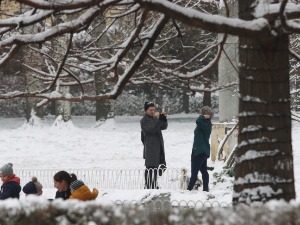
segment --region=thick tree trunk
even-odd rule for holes
[[[239,121],[239,144],[236,155],[235,178],[233,200],[234,203],[244,202],[249,203],[255,201],[267,201],[273,199],[283,199],[287,201],[295,198],[295,194],[293,164],[293,155],[291,141],[291,126],[290,103],[289,80],[289,65],[288,36],[283,34],[273,35],[250,38],[240,38],[239,48],[240,60],[240,82]],[[255,0],[241,0],[239,9],[241,19],[251,19],[251,5]]]
[[[203,99],[203,106],[207,106],[211,107],[211,92],[204,92]]]
[[[96,103],[96,121],[104,121],[109,118],[112,118],[114,115],[112,111],[112,101],[114,100],[97,100]],[[103,90],[105,90],[109,88],[106,83],[106,77],[104,74],[98,73],[97,75],[96,73],[94,77],[95,81],[95,86],[96,94],[99,95],[99,94],[103,94]]]
[[[113,107],[112,106],[112,100],[97,100],[96,103],[96,121],[104,121],[109,118],[111,118],[115,115],[112,111]],[[102,91],[104,90],[108,90],[110,88],[110,84],[107,84],[107,74],[106,74],[99,72],[100,73],[95,73],[94,77],[95,81],[95,87],[96,93],[97,95],[102,94],[106,91]],[[103,16],[99,16],[96,20],[93,21],[93,26],[96,26],[95,31],[95,35],[97,36],[101,34],[105,28],[105,23],[102,23],[99,27],[97,24],[101,22],[104,18]],[[96,46],[104,46],[108,43],[108,39],[107,36],[102,36],[104,37],[100,38],[96,44]]]
[[[43,118],[44,116],[44,112],[43,107],[36,107],[37,103],[40,102],[40,99],[31,98],[27,98],[26,101],[26,119],[28,123],[30,119],[32,114],[32,111],[34,111],[36,116],[40,117],[38,118]],[[41,81],[31,75],[32,71],[23,67],[21,70],[25,75],[26,79],[26,83],[27,89],[30,92],[34,92],[38,90],[42,90],[43,86]],[[24,54],[24,58],[23,59],[25,64],[37,69],[40,68],[39,61],[36,60],[37,58],[32,50],[26,48],[26,53],[25,55],[24,53],[24,49],[23,49],[21,54]]]
[[[96,121],[104,121],[109,118],[112,118],[113,116],[114,115],[110,113],[111,111],[111,100],[105,100],[99,101],[100,100],[96,101]]]
[[[100,121],[101,122],[113,117],[112,108],[112,100],[98,100],[95,102],[96,110],[96,121]],[[103,90],[105,90],[108,88],[105,81],[106,77],[104,74],[98,73],[94,75],[95,83],[95,87],[96,93],[97,95],[102,94],[103,94]]]

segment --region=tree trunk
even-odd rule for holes
[[[183,98],[182,96],[183,100],[183,106],[182,111],[186,113],[189,113],[190,112],[189,107],[189,95],[186,94],[186,92],[183,92]]]
[[[240,77],[239,126],[239,145],[236,154],[235,179],[233,198],[233,203],[260,201],[267,201],[273,199],[283,199],[287,201],[295,198],[295,194],[293,164],[293,155],[291,141],[291,126],[290,103],[289,80],[289,55],[288,46],[289,40],[287,35],[283,34],[269,35],[251,38],[247,38],[241,37],[239,42],[240,66]],[[251,19],[251,5],[256,1],[252,0],[240,0],[239,5],[240,19]]]
[[[218,63],[218,85],[222,86],[232,82],[237,81],[238,83],[238,77],[239,75],[236,69],[238,66],[238,36],[228,35],[225,43],[224,48]],[[219,90],[219,122],[227,122],[231,121],[238,116],[239,100],[238,96],[236,92],[236,86],[231,88],[227,88]],[[236,0],[234,1],[230,1],[229,7],[230,13],[230,17],[238,17],[238,1]],[[226,16],[226,11],[223,7],[220,12],[221,15]],[[223,34],[219,34],[219,40],[223,39]]]
[[[104,121],[109,118],[111,118],[115,115],[112,111],[113,107],[112,106],[112,100],[96,100],[96,121]],[[96,93],[97,95],[105,93],[105,90],[107,90],[110,88],[110,84],[107,84],[107,82],[108,74],[104,74],[100,72],[94,74],[95,83],[95,87]],[[105,23],[102,22],[104,18],[103,16],[99,16],[98,18],[93,21],[93,26],[95,26],[95,36],[97,36],[101,34],[105,28]],[[107,45],[108,41],[108,39],[106,35],[105,35],[99,39],[95,45],[98,46],[103,46]],[[100,27],[96,24],[101,23]],[[108,53],[103,53],[106,54]]]
[[[44,112],[43,107],[36,107],[37,103],[41,101],[40,99],[32,98],[27,98],[26,101],[26,119],[28,123],[30,119],[32,114],[32,111],[34,111],[36,116],[40,117],[38,118],[43,118],[44,116]],[[38,90],[42,90],[43,86],[41,81],[31,75],[32,71],[29,71],[29,69],[23,67],[21,70],[25,75],[26,79],[26,83],[27,89],[30,92],[34,92]],[[23,59],[24,63],[34,68],[39,69],[40,67],[39,63],[36,59],[39,57],[36,57],[34,52],[30,49],[29,48],[25,48],[25,49],[23,49],[21,54],[25,56],[24,57]],[[26,54],[23,53],[26,49]]]
[[[71,101],[62,101],[58,100],[54,102],[55,112],[55,116],[57,117],[61,115],[63,119],[64,122],[70,121],[71,117]],[[58,37],[57,39],[53,39],[51,42],[52,48],[58,53],[54,53],[58,60],[61,58],[61,55],[65,54],[65,48],[67,45],[67,36],[63,35],[65,36]],[[68,86],[60,86],[58,91],[64,95],[70,93],[70,87]],[[61,21],[57,18],[51,17],[53,21],[51,21],[53,25],[59,24]],[[58,88],[55,85],[54,89]],[[56,81],[59,82],[59,81],[60,80]]]
[[[112,100],[96,100],[95,104],[96,108],[96,121],[104,121],[109,118],[113,117],[113,113],[111,113],[112,104]],[[95,86],[96,94],[99,95],[99,94],[103,94],[103,90],[105,90],[109,87],[107,87],[104,74],[98,73],[94,75],[95,82]]]
[[[203,106],[207,106],[211,107],[211,92],[204,92],[203,99]]]
[[[96,121],[104,121],[109,118],[114,117],[110,115],[111,107],[110,100],[100,100],[102,101],[97,100],[96,103]]]
[[[22,62],[32,67],[32,68],[39,69],[41,68],[41,63],[39,57],[37,57],[37,53],[29,48],[27,47],[23,47],[20,54],[23,59],[21,59]],[[42,81],[36,78],[31,75],[33,72],[27,68],[23,66],[21,69],[21,73],[24,73],[25,75],[27,91],[32,92],[43,89],[43,85]],[[34,111],[36,116],[40,118],[44,118],[44,111],[43,107],[36,107],[37,103],[41,101],[40,99],[31,98],[27,98],[26,101],[26,119],[28,123],[30,119],[32,114],[32,111]],[[23,32],[29,33],[36,32],[36,27],[31,28],[27,27],[25,27]],[[18,10],[22,11],[28,9],[28,7],[26,6],[21,6]]]
[[[295,95],[295,110],[296,112],[300,112],[300,94],[298,90]],[[300,90],[300,76],[297,76],[296,81],[296,88],[294,89],[299,90]]]
[[[55,104],[55,114],[57,118],[60,114],[62,117],[64,122],[66,122],[70,120],[71,118],[71,102],[67,101],[56,101]],[[70,87],[66,86],[59,88],[60,93],[64,94],[64,95],[70,92]]]

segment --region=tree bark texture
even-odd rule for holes
[[[211,92],[203,92],[203,106],[207,106],[211,107]]]
[[[62,117],[64,122],[66,122],[70,120],[71,118],[71,102],[67,101],[56,101],[55,104],[55,115],[57,118],[60,114]],[[60,87],[60,93],[64,94],[64,95],[70,92],[70,87],[66,86],[62,87]]]
[[[267,35],[258,37],[240,37],[239,42],[240,65],[239,66],[240,89],[239,112],[239,135],[238,139],[239,145],[236,154],[235,178],[233,198],[233,203],[260,201],[267,201],[273,199],[283,199],[287,201],[295,198],[294,176],[293,165],[293,155],[291,141],[290,89],[289,88],[289,52],[288,47],[289,39],[287,34]],[[239,5],[240,18],[245,19],[251,19],[251,5],[255,1],[251,0],[240,0]]]
[[[112,106],[112,100],[96,100],[96,121],[104,121],[109,118],[113,117]],[[100,94],[104,94],[106,90],[110,89],[110,84],[107,84],[107,82],[108,74],[106,74],[99,72],[100,73],[95,73],[94,77],[96,94],[98,95]],[[107,37],[106,35],[101,38],[95,44],[97,47],[103,45],[105,46],[108,42]],[[96,27],[95,30],[96,36],[100,35],[103,31],[105,29],[105,25],[103,22],[101,25]],[[103,16],[99,16],[93,23],[95,27],[97,25],[96,24],[101,22],[104,18]]]
[[[186,92],[183,92],[182,98],[183,100],[182,111],[186,113],[189,113],[190,112],[189,107],[189,94],[188,96]]]
[[[26,79],[26,87],[29,92],[33,92],[37,90],[42,90],[43,86],[42,81],[39,80],[31,75],[32,71],[29,71],[29,69],[23,67],[20,72],[24,72]],[[32,110],[34,110],[36,114],[35,115],[41,118],[45,117],[44,116],[44,111],[43,107],[36,107],[37,104],[40,100],[36,98],[27,98],[26,101],[26,120],[29,121],[31,117],[32,114]],[[21,54],[24,54],[24,57],[22,61],[26,64],[35,68],[41,68],[41,65],[39,64],[38,57],[35,56],[35,52],[34,52],[30,49],[26,48],[25,50],[24,47]],[[25,53],[26,50],[26,55]]]

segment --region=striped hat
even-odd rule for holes
[[[79,188],[84,185],[83,181],[79,180],[77,180],[73,181],[70,185],[70,188],[74,190],[78,189]]]

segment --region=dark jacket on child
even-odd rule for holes
[[[66,191],[61,192],[57,191],[56,194],[55,199],[60,198],[64,199],[65,200],[69,199],[70,195],[71,195],[71,191],[69,187]]]
[[[20,182],[20,178],[15,176],[15,174],[9,176],[8,180],[3,182],[2,187],[1,185],[0,200],[4,200],[10,198],[18,198],[19,200],[21,189]]]

